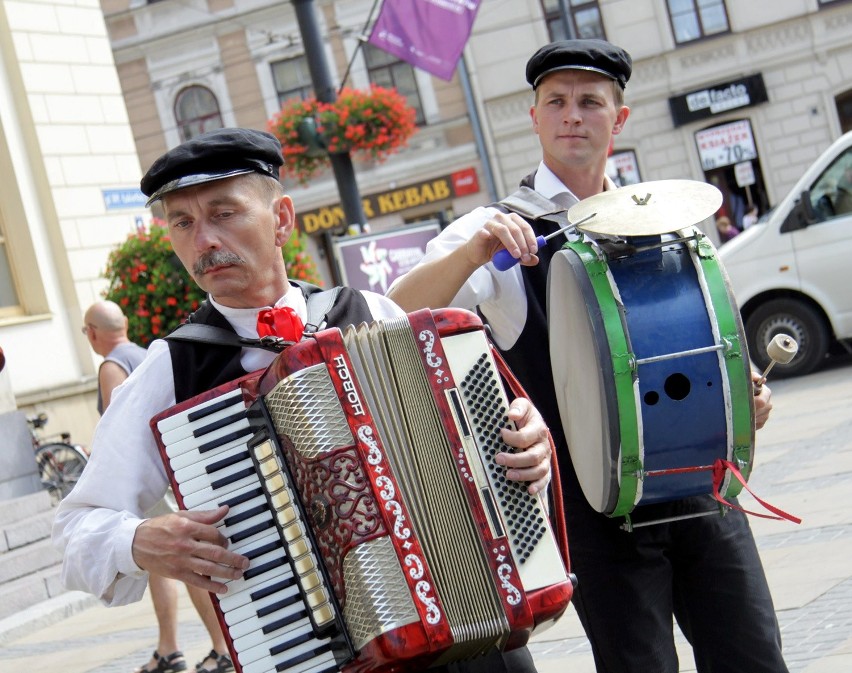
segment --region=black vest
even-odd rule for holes
[[[182,341],[169,341],[176,401],[181,402],[224,383],[232,381],[247,373],[240,364],[241,346],[220,346]],[[327,315],[327,327],[342,327],[363,322],[371,322],[373,318],[365,298],[359,291],[344,286],[340,292],[334,305]],[[227,320],[209,302],[204,302],[200,308],[188,317],[187,322],[211,325],[235,332]],[[299,284],[306,297],[322,289],[311,285]]]
[[[523,329],[516,343],[508,350],[500,349],[505,360],[526,391],[533,403],[543,416],[555,443],[562,479],[578,486],[568,450],[559,412],[551,369],[547,307],[547,279],[551,259],[560,250],[567,240],[563,234],[545,241],[545,246],[538,251],[539,263],[534,266],[520,266],[527,302],[527,316]],[[542,219],[529,221],[536,235],[545,236],[561,228],[557,223]],[[534,188],[534,173],[522,179],[521,186]],[[499,204],[492,204],[505,212],[509,210]]]

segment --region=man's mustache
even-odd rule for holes
[[[246,263],[239,255],[229,251],[216,250],[203,254],[196,262],[193,267],[193,274],[197,276],[203,274],[212,268],[227,265],[241,265]]]

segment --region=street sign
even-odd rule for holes
[[[717,168],[755,159],[757,158],[757,153],[751,127],[750,120],[741,120],[709,128],[695,133],[695,138],[703,170],[707,171]]]
[[[739,187],[745,187],[755,184],[755,175],[752,162],[750,161],[746,161],[735,164],[734,168],[736,181]]]

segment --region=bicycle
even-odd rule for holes
[[[42,438],[37,431],[42,429],[49,422],[46,413],[42,412],[26,418],[30,429],[35,456],[39,471],[42,487],[49,491],[53,499],[57,502],[67,496],[78,480],[89,459],[88,451],[82,445],[71,442],[70,433],[64,432],[60,433],[57,439]]]

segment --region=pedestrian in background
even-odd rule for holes
[[[111,301],[98,301],[85,312],[83,330],[94,352],[105,358],[98,369],[98,412],[102,415],[109,405],[114,391],[145,358],[147,351],[127,338],[128,320],[118,305]],[[158,644],[150,660],[144,665],[135,669],[134,673],[179,673],[187,669],[185,656],[178,646],[178,618],[179,582],[153,573],[149,578],[150,593],[158,626]],[[187,584],[189,595],[211,638],[214,653],[228,651],[215,611],[206,591]],[[220,662],[218,653],[196,664],[196,673],[226,673],[234,668],[229,660]],[[167,514],[178,509],[170,488],[163,499],[145,514],[149,517]]]

